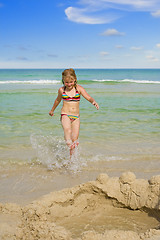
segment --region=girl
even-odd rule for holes
[[[67,69],[62,72],[62,83],[65,85],[58,90],[58,95],[49,114],[50,116],[54,116],[54,111],[61,101],[63,98],[63,105],[61,111],[61,121],[64,132],[64,136],[66,143],[70,150],[70,155],[71,157],[73,153],[73,149],[79,144],[78,139],[79,136],[80,122],[79,108],[80,98],[81,95],[87,100],[93,104],[97,109],[98,111],[99,107],[99,106],[93,98],[87,93],[83,87],[77,84],[77,78],[75,72],[72,68],[68,69]]]

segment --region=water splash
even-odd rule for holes
[[[74,173],[81,171],[82,166],[86,165],[85,164],[85,160],[80,157],[80,148],[78,147],[75,148],[72,157],[70,158],[69,150],[64,140],[60,137],[51,135],[47,136],[32,134],[30,137],[30,139],[32,146],[36,151],[37,155],[37,160],[36,162],[43,165],[47,167],[48,170],[52,170],[56,169],[66,171],[70,171]]]

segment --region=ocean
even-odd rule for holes
[[[17,201],[17,195],[19,199],[34,198],[46,193],[53,188],[58,189],[65,187],[71,186],[72,182],[77,183],[94,179],[97,173],[104,172],[111,176],[118,176],[125,171],[133,171],[137,177],[149,178],[160,173],[160,69],[75,69],[79,84],[98,102],[100,109],[98,110],[81,96],[80,109],[80,116],[81,122],[79,139],[80,145],[71,161],[69,157],[69,152],[64,141],[63,132],[60,120],[60,115],[62,103],[57,107],[54,117],[49,116],[49,112],[57,95],[58,89],[62,86],[61,77],[62,69],[0,69],[0,170],[0,201]]]

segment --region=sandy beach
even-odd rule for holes
[[[36,70],[32,69],[24,70],[2,70],[0,76],[1,92],[0,152],[0,240],[55,240],[110,240],[114,239],[125,240],[160,240],[159,224],[160,218],[160,171],[159,167],[160,155],[159,107],[160,103],[159,95],[160,91],[159,70],[113,70],[97,69],[93,70],[85,69],[77,70],[78,76],[78,83],[83,86],[96,99],[100,106],[99,111],[91,109],[91,104],[87,105],[85,99],[81,101],[81,114],[80,143],[73,159],[69,159],[69,153],[64,140],[63,131],[60,122],[60,107],[55,114],[54,118],[49,118],[48,112],[57,94],[57,90],[61,85],[61,70]]]
[[[23,206],[15,203],[0,203],[0,239],[5,240],[33,240],[39,239],[72,240],[86,240],[121,239],[126,240],[131,239],[136,240],[145,239],[156,240],[160,239],[160,227],[159,223],[160,219],[160,203],[159,199],[160,189],[160,175],[151,177],[149,180],[143,179],[137,179],[134,173],[130,172],[125,172],[119,177],[110,177],[105,173],[98,176],[95,181],[90,181],[70,188],[66,188],[60,191],[52,192],[37,199]]]

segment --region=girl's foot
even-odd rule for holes
[[[73,151],[75,148],[76,147],[79,145],[79,142],[75,142],[77,141],[73,142],[73,143],[70,147],[70,157],[73,153]]]

